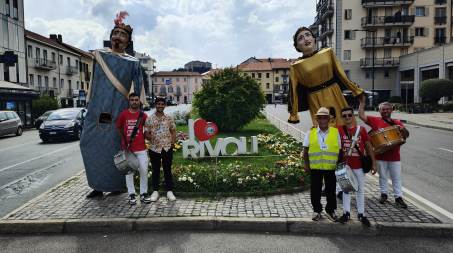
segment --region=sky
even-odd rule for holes
[[[292,36],[298,27],[311,25],[316,14],[315,9],[316,0],[57,0],[24,0],[26,29],[48,37],[50,33],[62,34],[64,42],[85,50],[102,48],[102,41],[108,38],[116,13],[124,9],[131,15],[124,21],[133,27],[134,50],[148,55],[156,59],[157,70],[162,71],[176,69],[193,60],[210,61],[215,68],[234,66],[253,56],[260,58],[294,58],[299,56],[292,44]]]

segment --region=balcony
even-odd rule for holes
[[[45,95],[53,97],[59,94],[58,92],[58,88],[41,87],[38,87],[38,91],[39,91],[41,95]]]
[[[366,8],[367,7],[393,7],[391,6],[399,7],[402,5],[409,5],[413,3],[415,1],[411,0],[362,0],[362,6]]]
[[[395,58],[375,58],[374,61],[374,66],[375,68],[386,67],[386,68],[393,67],[398,67],[399,65],[399,58],[397,57],[393,57]],[[373,64],[372,58],[364,58],[360,59],[360,67],[363,68],[372,68],[372,62]]]
[[[34,67],[38,69],[47,70],[52,70],[56,69],[56,62],[54,61],[49,60],[45,58],[35,58],[34,61]]]
[[[67,66],[66,68],[66,72],[64,72],[68,75],[73,75],[78,73],[78,68],[74,66]]]
[[[435,16],[434,19],[435,24],[438,25],[442,25],[447,23],[447,17],[445,16]]]
[[[372,27],[395,26],[409,26],[413,24],[415,19],[415,15],[404,15],[400,16],[377,16],[363,17],[361,20],[361,24],[363,28]]]
[[[444,36],[436,36],[434,39],[434,43],[437,44],[445,44],[446,42],[446,37]]]
[[[381,47],[408,47],[412,45],[414,41],[414,39],[412,36],[408,38],[402,37],[404,38],[398,37],[380,37],[374,38],[374,46],[373,43],[373,38],[369,38],[369,37],[361,39],[361,47],[364,48]]]
[[[333,34],[334,30],[332,27],[334,26],[330,23],[327,25],[325,25],[321,27],[320,35],[320,39],[324,38],[325,36],[329,36]]]

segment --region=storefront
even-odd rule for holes
[[[32,108],[32,100],[39,98],[39,92],[29,88],[21,86],[17,84],[9,82],[4,81],[0,81],[0,110],[8,110],[15,111],[20,117],[25,127],[33,127]]]

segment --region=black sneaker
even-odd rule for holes
[[[140,200],[141,202],[146,204],[151,203],[151,199],[149,194],[148,193],[144,193],[140,195]]]
[[[129,199],[128,201],[130,205],[135,205],[137,203],[136,196],[135,194],[131,194],[129,195]]]
[[[407,209],[408,207],[404,200],[401,198],[403,197],[399,197],[395,199],[395,201],[396,205],[402,208]]]
[[[344,213],[338,220],[339,222],[344,224],[345,223],[350,220],[350,213],[348,212]]]
[[[379,201],[381,204],[385,204],[386,203],[388,198],[387,194],[382,193]]]
[[[312,220],[315,221],[319,221],[320,220],[322,216],[321,217],[321,213],[317,213],[315,212],[312,217]]]
[[[343,191],[339,191],[337,194],[337,198],[340,200],[344,199],[343,198]]]
[[[86,198],[90,198],[101,197],[103,196],[103,192],[102,191],[98,191],[94,190],[90,192],[86,197]]]
[[[371,224],[369,220],[368,221],[367,217],[363,216],[363,214],[358,214],[358,218],[359,220],[364,226],[369,227],[371,226]]]
[[[330,213],[326,212],[327,217],[330,221],[335,222],[339,221],[338,220],[338,217],[336,216],[335,212]]]

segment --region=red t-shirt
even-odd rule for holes
[[[131,113],[127,108],[126,110],[122,111],[116,121],[117,128],[123,129],[123,133],[125,133],[127,141],[127,145],[130,141],[130,138],[134,128],[140,112]],[[146,150],[144,134],[143,127],[145,122],[147,118],[147,114],[143,113],[141,121],[139,124],[137,133],[134,140],[130,146],[129,150],[133,152],[143,151]],[[126,143],[122,139],[122,147],[124,148],[126,147]]]
[[[342,146],[342,150],[344,153],[346,161],[347,159],[347,164],[353,169],[359,169],[363,167],[361,162],[360,155],[355,147],[352,150],[351,156],[346,157],[352,142],[348,137],[345,132],[343,126],[338,127],[341,139]],[[369,137],[365,128],[365,127],[361,126],[360,131],[358,136],[357,145],[359,148],[363,156],[365,153],[365,142],[369,141]],[[348,129],[347,130],[351,139],[355,134],[358,127],[353,127]]]
[[[382,154],[376,155],[376,159],[378,160],[385,161],[400,161],[400,146],[397,146],[392,149]],[[373,129],[371,130],[376,130],[387,127],[392,126],[389,124],[380,117],[371,116],[367,116],[367,121],[366,123]],[[398,120],[392,119],[395,124],[404,127],[404,125]]]

